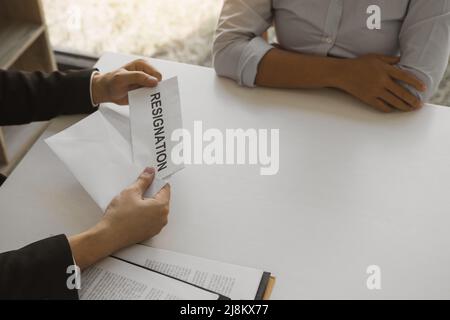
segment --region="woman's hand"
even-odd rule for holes
[[[410,111],[418,109],[422,106],[422,102],[402,84],[407,84],[420,92],[427,91],[426,86],[409,72],[396,67],[401,58],[372,54],[353,59],[343,59],[302,54],[285,50],[278,45],[264,56],[258,66],[258,72],[254,83],[260,86],[299,89],[314,89],[330,87],[343,90],[373,107],[384,112],[390,112],[394,110]]]
[[[166,185],[154,198],[144,200],[143,195],[152,183],[155,175],[155,169],[146,169],[139,177],[135,183],[126,189],[111,202],[102,219],[96,226],[85,232],[69,238],[69,241],[75,261],[80,268],[84,269],[102,259],[121,249],[146,240],[158,234],[167,223],[168,219],[170,195],[170,186]]]
[[[139,59],[132,62],[115,71],[104,74],[97,73],[93,76],[92,85],[92,98],[95,105],[106,102],[112,102],[120,105],[124,105],[128,104],[128,92],[143,87],[153,87],[157,86],[158,82],[162,80],[162,75],[154,68],[143,59]]]
[[[390,112],[394,110],[411,111],[421,108],[423,104],[420,99],[399,83],[404,83],[421,92],[426,91],[425,85],[409,72],[402,70],[395,66],[401,58],[378,55],[367,55],[354,59],[350,59],[342,60],[338,87],[378,110],[385,112]]]

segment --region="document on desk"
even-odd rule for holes
[[[81,300],[216,300],[221,299],[219,295],[190,285],[154,272],[149,271],[131,264],[109,257],[92,267],[83,272],[82,277],[81,289],[79,295]]]
[[[115,257],[155,271],[217,293],[234,300],[262,300],[266,292],[270,278],[270,273],[261,270],[220,262],[198,257],[150,247],[142,245],[136,245],[114,254]]]
[[[143,89],[131,94],[130,99],[135,104],[130,107],[126,106],[104,105],[96,112],[63,131],[47,139],[45,141],[104,212],[111,200],[125,188],[135,181],[145,167],[156,167],[158,171],[155,181],[146,193],[145,197],[152,197],[167,183],[167,179],[177,171],[183,168],[182,164],[172,164],[170,154],[172,146],[169,141],[172,131],[181,127],[181,113],[178,88],[176,77],[162,82],[155,88]],[[151,95],[159,96],[161,102],[153,109],[157,116],[153,116]]]

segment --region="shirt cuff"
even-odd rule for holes
[[[250,87],[255,87],[255,81],[258,69],[258,65],[267,52],[274,47],[269,44],[261,37],[255,37],[248,43],[241,55],[240,60],[238,66],[239,78],[239,84]]]
[[[90,80],[90,93],[91,103],[94,108],[96,108],[100,105],[99,104],[95,104],[93,100],[93,95],[92,91],[93,85],[93,79],[96,74],[100,74],[100,72],[99,71],[95,71],[93,72],[92,72]]]

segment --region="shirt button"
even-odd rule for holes
[[[329,44],[331,44],[333,41],[333,39],[329,37],[327,37],[326,39],[325,37],[325,42]]]

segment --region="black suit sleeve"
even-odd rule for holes
[[[70,275],[66,273],[68,267],[74,264],[70,246],[67,239],[64,235],[60,235],[37,242],[18,250],[0,254],[0,299],[52,299],[73,300],[78,299],[78,294],[77,290],[69,290],[67,286],[67,280]]]
[[[30,73],[17,71],[10,71],[0,70],[0,125],[12,125],[23,124],[35,121],[41,121],[48,120],[59,115],[86,113],[90,113],[96,110],[91,104],[90,87],[90,81],[93,70],[76,71],[69,73],[55,72],[48,74],[40,72],[34,72]]]

